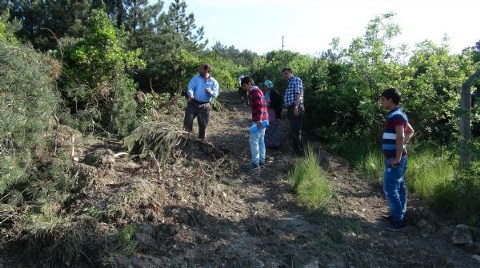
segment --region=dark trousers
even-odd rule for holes
[[[295,154],[300,155],[304,155],[304,151],[302,137],[302,120],[304,112],[304,111],[303,107],[300,107],[299,115],[295,116],[294,113],[294,106],[289,106],[287,110],[287,117],[289,122],[290,128],[290,136],[292,143],[293,149]]]
[[[189,132],[192,132],[194,119],[197,117],[198,124],[199,130],[198,137],[201,139],[205,139],[206,135],[206,129],[208,125],[209,119],[209,113],[211,109],[210,103],[202,103],[192,100],[187,103],[184,120],[184,129]]]

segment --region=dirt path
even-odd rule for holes
[[[479,267],[480,263],[472,259],[467,251],[453,246],[449,238],[453,231],[454,224],[434,221],[434,232],[423,233],[414,223],[419,219],[413,216],[406,231],[394,233],[385,230],[386,223],[381,220],[381,215],[387,211],[381,188],[377,185],[371,185],[357,178],[345,161],[322,150],[320,146],[314,145],[320,154],[321,162],[334,186],[334,200],[325,213],[308,214],[299,206],[287,180],[288,173],[296,160],[284,144],[279,150],[267,152],[267,167],[256,172],[243,172],[241,168],[249,163],[248,134],[249,108],[242,104],[234,93],[224,93],[220,98],[224,111],[212,113],[208,141],[226,153],[224,158],[214,158],[195,148],[183,159],[178,159],[175,165],[158,166],[153,162],[133,163],[126,159],[118,161],[99,178],[91,191],[86,193],[77,211],[114,204],[116,209],[99,218],[104,225],[112,228],[134,223],[138,226],[135,235],[136,248],[129,254],[119,253],[112,255],[112,263],[120,267],[372,267]],[[409,213],[421,217],[424,213],[420,202],[412,196],[409,205]]]

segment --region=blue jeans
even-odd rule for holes
[[[265,135],[265,128],[263,128],[253,133],[250,133],[249,141],[251,152],[251,160],[252,164],[256,164],[257,165],[260,163],[265,163],[266,153],[265,143],[264,139]]]
[[[407,157],[403,156],[398,166],[394,167],[388,164],[390,159],[384,159],[385,166],[384,177],[384,191],[387,202],[389,206],[390,212],[393,217],[393,221],[404,221],[404,217],[406,212],[407,204],[407,194],[404,175],[407,167]]]

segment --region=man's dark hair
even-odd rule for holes
[[[384,90],[382,94],[381,93],[381,97],[385,97],[387,100],[392,99],[393,103],[397,105],[400,103],[401,98],[401,94],[399,90],[395,88],[389,88],[385,90]]]
[[[206,64],[202,64],[201,67],[201,69],[208,71],[206,72],[211,72],[212,69],[210,65]]]
[[[281,73],[285,73],[283,72],[287,71],[290,73],[293,73],[292,69],[290,67],[286,67],[282,69]]]
[[[241,80],[241,85],[247,84],[250,83],[253,85],[254,85],[254,81],[252,77],[248,76],[244,76]]]

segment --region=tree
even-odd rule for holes
[[[158,24],[164,4],[164,2],[159,0],[154,4],[150,4],[148,0],[110,0],[105,2],[105,9],[114,22],[117,28],[123,28],[129,35],[128,46],[133,49],[139,48],[144,49],[147,43],[151,41],[153,36],[158,30]]]
[[[231,46],[222,45],[220,42],[216,42],[211,48],[211,51],[216,54],[226,59],[230,60],[234,63],[241,66],[245,67],[249,67],[258,55],[256,53],[249,50],[245,50],[241,51],[235,48],[233,45]]]
[[[9,43],[18,43],[18,41],[16,37],[15,36],[15,32],[19,30],[21,26],[19,22],[15,20],[13,22],[9,22],[8,20],[9,16],[9,10],[7,10],[1,13],[0,14],[0,41],[3,41]]]
[[[203,41],[204,34],[204,30],[203,26],[197,29],[197,24],[196,26],[193,12],[187,15],[186,11],[187,5],[185,1],[181,0],[174,0],[171,4],[167,13],[164,18],[164,22],[163,33],[167,34],[170,33],[170,34],[174,33],[173,36],[176,34],[180,36],[179,45],[186,47],[190,50],[199,50],[204,49],[207,44],[208,44],[208,40]]]
[[[87,25],[88,33],[85,38],[66,48],[64,60],[65,68],[63,80],[63,93],[73,113],[77,113],[81,110],[90,117],[87,122],[101,123],[96,127],[100,126],[110,131],[125,134],[128,128],[132,127],[134,119],[134,109],[114,109],[118,107],[132,105],[133,101],[134,83],[124,75],[126,71],[144,67],[144,62],[139,59],[141,50],[126,50],[126,46],[123,32],[115,28],[112,22],[108,17],[106,13],[100,10],[93,10]],[[131,113],[129,120],[119,121],[116,117],[124,117],[121,111]]]
[[[9,2],[10,13],[11,19],[16,18],[21,22],[22,27],[18,32],[19,38],[24,42],[28,41],[36,48],[42,51],[55,50],[58,45],[58,39],[65,36],[78,37],[83,35],[85,29],[83,26],[92,6],[91,2],[86,0],[80,1],[76,1],[73,3],[69,0],[48,1],[36,0],[15,0],[3,2]]]
[[[164,92],[168,93],[172,96],[176,93],[182,91],[185,87],[190,77],[197,72],[201,51],[206,44],[200,42],[203,38],[203,26],[196,31],[195,19],[193,14],[186,15],[187,4],[183,1],[176,0],[172,2],[167,13],[159,16],[156,27],[157,31],[145,45],[144,59],[147,67],[143,72],[137,74],[135,78],[139,83],[142,90],[149,91],[152,89],[158,92]]]

